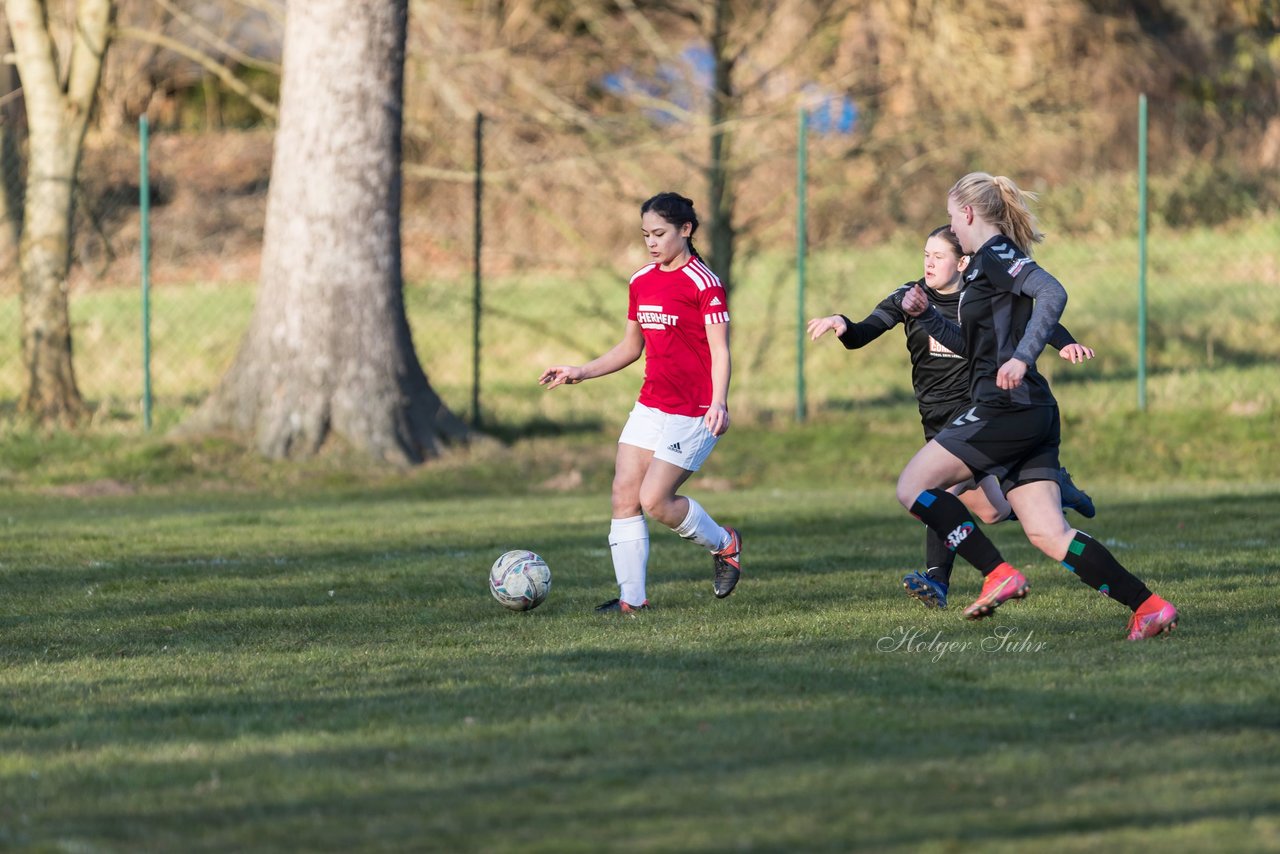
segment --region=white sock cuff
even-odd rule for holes
[[[693,534],[697,529],[702,517],[706,516],[705,511],[695,499],[691,498],[686,498],[688,505],[687,515],[681,523],[673,529],[675,533],[686,538]]]
[[[674,530],[680,536],[693,541],[712,551],[720,549],[727,541],[729,536],[726,530],[717,524],[693,498],[687,498],[689,505],[689,511],[684,521]]]
[[[646,521],[643,515],[618,519],[612,519],[611,524],[609,538],[610,543],[629,542],[648,539],[648,533]]]

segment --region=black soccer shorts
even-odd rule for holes
[[[973,471],[976,481],[988,475],[995,475],[1006,493],[1018,485],[1034,481],[1051,480],[1057,482],[1059,475],[1060,418],[1057,406],[1035,406],[1003,408],[980,404],[957,411],[951,420],[934,438],[940,445],[960,459]]]

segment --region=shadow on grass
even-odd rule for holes
[[[483,421],[478,429],[482,433],[499,440],[506,445],[511,445],[522,439],[553,437],[586,434],[599,434],[604,428],[604,420],[598,419],[559,421],[539,417],[517,422],[506,422],[502,423]]]
[[[919,405],[912,391],[904,389],[895,389],[889,392],[873,397],[855,399],[851,398],[829,398],[819,404],[819,408],[825,409],[833,412],[855,412],[865,410],[889,409],[910,406],[914,411]]]
[[[357,672],[337,673],[303,697],[286,695],[286,685],[221,685],[218,696],[118,702],[89,714],[74,710],[4,718],[9,743],[20,737],[24,751],[58,751],[72,738],[81,752],[116,744],[125,752],[111,764],[112,780],[143,780],[141,802],[96,789],[93,778],[60,777],[60,797],[46,800],[41,823],[65,834],[128,841],[249,826],[260,843],[295,821],[296,845],[378,839],[394,848],[403,835],[434,848],[485,850],[512,846],[512,827],[521,827],[546,846],[593,847],[628,833],[633,842],[712,828],[721,842],[738,834],[804,848],[907,845],[951,838],[988,843],[1267,814],[1279,807],[1267,745],[1276,712],[1262,695],[1235,701],[1132,688],[1139,667],[1119,661],[1105,681],[1060,681],[1062,668],[1043,664],[931,666],[926,660],[870,654],[851,658],[846,639],[803,645],[782,641],[648,654],[626,649],[580,649],[477,660],[466,672],[425,667],[408,657]],[[1149,799],[1148,781],[1171,776],[1220,785],[1226,762],[1239,785],[1228,804],[1200,792],[1198,806]],[[175,732],[206,751],[189,759],[129,758],[172,740]],[[249,745],[249,755],[220,755],[217,743]],[[928,800],[928,812],[901,809],[912,798]],[[307,746],[345,738],[360,742],[353,747]],[[260,739],[287,736],[289,747],[276,749]],[[920,715],[939,717],[932,733]],[[494,822],[493,804],[502,804],[502,822]],[[246,799],[249,780],[262,790]],[[210,782],[225,781],[225,798]]]

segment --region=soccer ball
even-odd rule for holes
[[[544,601],[551,587],[551,574],[547,565],[539,555],[527,550],[512,550],[500,556],[490,569],[490,590],[495,599],[505,607],[515,611],[525,611],[536,607]]]

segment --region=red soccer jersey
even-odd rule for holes
[[[705,326],[729,322],[726,293],[718,278],[699,258],[692,257],[685,265],[672,271],[663,271],[655,262],[640,269],[631,277],[628,319],[640,322],[645,344],[646,358],[644,382],[639,397],[640,403],[669,414],[692,416],[703,416],[710,406],[713,390],[710,352]]]

